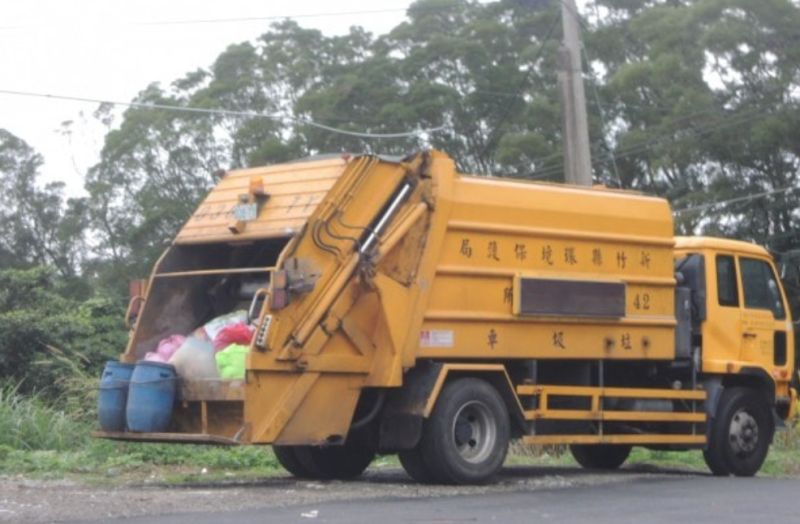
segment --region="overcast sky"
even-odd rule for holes
[[[191,70],[209,65],[228,44],[252,39],[263,33],[271,21],[266,20],[194,23],[157,24],[151,22],[227,19],[292,15],[329,14],[325,16],[297,18],[301,26],[318,28],[327,34],[342,34],[352,25],[360,25],[375,33],[386,32],[404,19],[404,9],[411,1],[393,0],[378,3],[373,0],[349,0],[333,3],[322,0],[296,0],[289,2],[242,0],[1,0],[0,8],[0,89],[124,101],[129,101],[150,82],[157,81],[167,84]],[[66,181],[70,195],[82,193],[82,175],[96,161],[105,130],[91,118],[98,105],[0,94],[0,127],[22,138],[45,157],[44,179]],[[333,16],[329,13],[384,10],[398,11]],[[70,134],[63,133],[62,124],[71,120]]]

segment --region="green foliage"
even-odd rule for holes
[[[750,1],[699,0],[694,2],[595,0],[597,7],[605,14],[587,36],[587,47],[605,72],[600,87],[613,128],[605,131],[615,147],[616,166],[623,185],[669,197],[677,209],[797,186],[800,158],[797,138],[800,108],[797,97],[800,45],[794,36],[800,19],[800,6],[787,0]],[[676,228],[683,234],[703,233],[751,240],[782,252],[800,245],[799,191],[743,201],[733,205],[713,207],[679,215]],[[608,155],[598,166],[607,177],[615,168]]]
[[[0,376],[20,383],[20,391],[42,390],[52,397],[57,397],[71,386],[68,382],[89,376],[97,377],[104,361],[119,354],[124,347],[126,334],[122,325],[123,305],[106,298],[91,298],[82,302],[65,296],[63,284],[48,270],[41,267],[23,270],[8,269],[0,270]]]
[[[357,27],[345,35],[329,37],[289,21],[277,23],[254,42],[230,45],[207,70],[190,72],[167,89],[152,84],[139,94],[135,101],[281,115],[277,118],[182,113],[137,107],[126,111],[121,122],[108,133],[99,163],[88,172],[86,188],[91,195],[90,211],[104,264],[91,267],[102,283],[119,291],[129,275],[143,275],[218,177],[219,170],[285,161],[313,154],[349,151],[401,154],[430,145],[449,152],[466,171],[525,176],[538,167],[555,167],[556,162],[535,163],[534,158],[558,152],[560,122],[556,93],[555,55],[558,9],[532,10],[513,1],[490,4],[459,0],[423,0],[410,7],[407,20],[388,34],[376,37]],[[446,130],[426,138],[371,140],[329,132],[305,124],[306,119],[347,130],[377,133],[444,125]],[[110,114],[104,110],[99,116],[107,120]],[[536,150],[525,149],[533,142]],[[528,105],[526,93],[533,93]]]
[[[254,446],[230,448],[198,445],[130,444],[92,439],[90,433],[95,423],[94,416],[88,420],[83,411],[55,407],[52,400],[37,394],[22,394],[18,388],[6,385],[0,388],[0,461],[3,473],[24,473],[58,477],[68,474],[82,474],[115,476],[163,467],[178,468],[189,468],[199,474],[203,467],[211,472],[246,471],[268,474],[279,469],[277,460],[268,448]]]
[[[11,450],[42,450],[65,451],[84,446],[89,442],[86,427],[72,419],[65,411],[55,408],[38,395],[22,395],[15,387],[5,386],[0,388],[0,458]]]
[[[64,199],[62,182],[54,182],[41,186],[38,181],[39,169],[43,163],[43,158],[22,140],[5,130],[0,129],[0,267],[28,267],[36,265],[48,265],[54,267],[64,278],[75,279],[83,256],[83,235],[88,225],[87,206],[85,199]]]
[[[135,101],[272,114],[278,118],[190,114],[143,108],[128,109],[119,125],[109,130],[101,159],[86,178],[102,262],[91,267],[102,283],[119,290],[130,275],[143,275],[213,183],[219,170],[276,162],[320,153],[345,151],[402,154],[427,145],[447,151],[466,172],[560,181],[562,171],[561,114],[557,84],[559,27],[559,5],[534,9],[519,1],[420,0],[409,7],[406,20],[385,35],[374,36],[357,27],[345,35],[329,37],[291,21],[276,23],[256,41],[230,45],[208,69],[190,72],[167,89],[151,84]],[[701,0],[695,2],[595,0],[584,11],[590,14],[584,33],[591,75],[588,90],[595,179],[664,196],[680,208],[798,185],[800,112],[796,95],[800,45],[794,35],[800,20],[800,8],[786,0],[764,2]],[[751,239],[782,251],[798,245],[798,193],[788,193],[678,216],[677,229],[686,234],[707,233]],[[345,129],[378,133],[443,125],[445,130],[424,138],[371,140],[334,133],[306,125],[306,119]]]

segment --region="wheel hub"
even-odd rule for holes
[[[729,431],[729,441],[732,449],[738,455],[743,455],[752,453],[758,445],[759,433],[758,423],[752,415],[744,410],[739,410],[734,415],[731,420]]]
[[[494,417],[488,407],[484,403],[477,401],[472,401],[463,405],[456,414],[453,425],[452,437],[456,448],[460,456],[465,460],[472,463],[480,463],[489,457],[497,439],[497,431]]]

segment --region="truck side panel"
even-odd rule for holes
[[[672,220],[665,201],[606,191],[588,191],[565,187],[490,180],[463,176],[454,178],[451,195],[438,195],[437,206],[448,200],[452,210],[445,216],[437,212],[435,222],[445,221],[440,256],[426,277],[432,283],[417,350],[417,358],[442,358],[669,359],[674,358],[674,284],[672,254]],[[567,315],[555,310],[538,314],[522,314],[520,304],[536,298],[521,294],[521,282],[533,279],[547,279],[556,286],[587,287],[601,281],[619,285],[622,290],[624,315],[582,314]],[[543,306],[558,301],[542,299]]]

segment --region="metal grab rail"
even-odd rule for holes
[[[588,421],[600,423],[597,433],[581,434],[550,434],[540,435],[535,433],[524,436],[523,441],[528,444],[546,445],[552,444],[675,444],[695,446],[705,444],[705,434],[696,433],[696,425],[707,422],[706,412],[697,412],[694,408],[694,403],[706,401],[707,391],[695,389],[687,390],[611,387],[549,385],[521,385],[516,387],[517,395],[539,397],[538,408],[525,410],[525,419],[531,421],[543,420],[566,421]],[[603,410],[602,398],[610,398],[681,400],[691,402],[693,411],[612,410]],[[649,422],[691,424],[691,434],[683,431],[665,433],[615,433],[609,434],[603,431],[602,425],[603,421],[638,423]],[[569,409],[551,408],[549,404],[550,397],[588,398],[591,403],[589,409]]]
[[[275,267],[271,266],[267,267],[230,268],[216,269],[199,270],[185,271],[181,271],[154,274],[153,278],[171,278],[193,276],[224,275],[233,274],[270,273],[275,270]]]
[[[125,315],[124,320],[125,325],[128,330],[132,330],[135,324],[135,320],[131,322],[131,318],[133,314],[134,305],[139,302],[145,303],[145,297],[141,295],[138,295],[131,298],[127,307]]]

